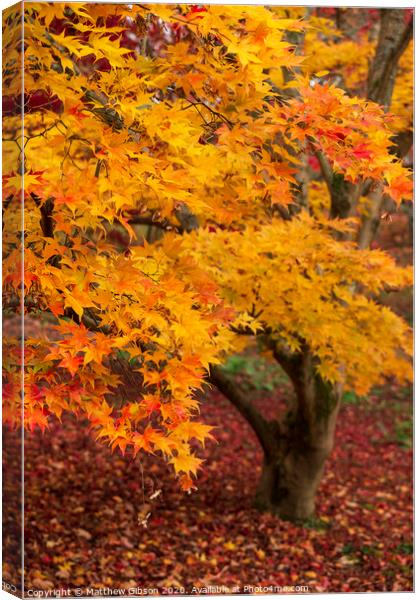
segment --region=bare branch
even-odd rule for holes
[[[144,216],[136,215],[128,219],[128,223],[131,225],[145,225],[152,226],[156,227],[165,231],[175,231],[179,233],[183,233],[182,227],[173,223],[172,223],[165,219],[159,221],[150,216]]]
[[[236,383],[227,376],[219,366],[210,366],[210,381],[237,409],[248,422],[256,434],[259,441],[265,453],[269,455],[271,446],[270,441],[271,423],[264,418]]]

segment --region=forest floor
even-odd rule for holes
[[[45,434],[28,434],[25,446],[26,465],[25,509],[26,579],[28,588],[44,590],[70,588],[147,588],[162,591],[166,588],[188,592],[211,586],[239,587],[242,592],[245,586],[308,586],[308,592],[412,590],[412,503],[411,392],[391,385],[375,390],[365,401],[349,395],[340,415],[335,449],[328,463],[318,497],[317,518],[298,526],[254,511],[252,503],[262,457],[252,432],[227,401],[217,393],[209,393],[203,405],[201,419],[218,427],[215,432],[218,442],[208,444],[202,454],[207,459],[197,483],[199,489],[190,495],[181,492],[160,460],[143,460],[143,478],[139,463],[110,452],[92,440],[80,422],[70,419]],[[259,390],[256,402],[269,415],[277,405],[272,393]],[[292,392],[285,381],[280,395]],[[146,528],[140,522],[151,512]]]
[[[334,450],[328,462],[317,500],[317,518],[298,525],[256,511],[252,506],[262,458],[254,433],[229,402],[216,392],[209,392],[203,400],[201,420],[215,426],[216,443],[208,443],[200,455],[207,459],[197,481],[198,490],[189,495],[180,491],[169,469],[156,457],[133,461],[94,442],[81,422],[69,417],[45,433],[27,434],[25,445],[25,504],[26,586],[35,590],[71,590],[102,589],[148,588],[153,593],[197,593],[200,588],[218,592],[222,586],[241,593],[258,592],[258,587],[307,586],[308,592],[412,591],[412,391],[390,382],[363,399],[347,393],[339,419]],[[275,416],[292,392],[288,381],[275,366],[252,355],[233,357],[228,366],[233,376],[241,371],[241,385],[253,385],[256,403],[267,416]],[[18,438],[7,432],[8,444],[4,457],[13,471]],[[410,319],[411,299],[404,296],[397,303]],[[13,581],[11,564],[6,561],[3,579]],[[12,544],[6,523],[5,549]],[[6,496],[14,480],[5,478]]]

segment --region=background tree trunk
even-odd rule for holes
[[[407,24],[405,21],[405,11],[398,8],[396,9],[385,9],[381,11],[381,23],[378,42],[374,58],[370,66],[368,78],[368,91],[367,95],[368,99],[372,100],[384,106],[385,110],[389,110],[396,78],[399,60],[407,47],[413,35],[413,15]]]
[[[366,97],[370,100],[382,105],[385,111],[389,110],[397,76],[399,60],[409,44],[413,36],[413,16],[406,23],[406,11],[402,9],[382,9],[381,15],[380,29],[375,53],[369,68]],[[370,191],[370,182],[356,184],[346,181],[343,175],[334,173],[327,159],[318,151],[317,156],[320,163],[322,173],[328,187],[330,198],[330,217],[334,219],[355,216],[357,205],[362,195],[369,195],[371,202],[369,209],[369,213],[361,218],[361,224],[355,240],[363,250],[369,247],[378,230],[381,214],[385,200],[382,186]],[[404,158],[410,150],[413,140],[412,131],[402,131],[394,137],[395,146],[394,151],[395,155]],[[347,25],[342,14],[338,9],[337,16],[339,25],[346,34]],[[349,235],[340,233],[336,235],[340,239],[346,239]]]

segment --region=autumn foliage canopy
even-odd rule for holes
[[[379,292],[411,284],[410,269],[396,266],[392,258],[380,250],[360,249],[355,242],[358,223],[369,206],[369,192],[379,188],[397,205],[411,198],[411,173],[393,151],[394,136],[410,126],[411,115],[399,86],[389,113],[359,92],[375,45],[363,31],[357,48],[334,42],[334,27],[329,20],[284,7],[25,3],[25,48],[18,42],[20,7],[6,13],[4,38],[7,54],[3,75],[7,91],[4,110],[4,286],[6,315],[20,314],[49,324],[41,334],[25,338],[23,426],[44,429],[67,410],[88,421],[95,437],[126,454],[157,453],[172,465],[184,489],[189,489],[202,461],[196,456],[197,444],[210,437],[212,428],[199,421],[199,390],[206,389],[209,366],[221,364],[230,353],[240,351],[252,336],[269,334],[281,346],[295,353],[304,344],[316,359],[318,372],[324,379],[364,393],[391,374],[401,380],[410,379],[410,331],[404,320],[377,301]],[[9,337],[5,369],[4,419],[12,426],[21,425],[21,350],[18,338]],[[360,200],[348,219],[331,218],[327,201],[334,185],[344,181],[358,190]],[[338,64],[350,94],[333,77]],[[407,90],[410,67],[398,74]],[[25,68],[23,91],[19,72],[22,50]],[[320,163],[331,176],[328,181],[318,178]],[[24,244],[24,286],[21,282],[22,239]]]

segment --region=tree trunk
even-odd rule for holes
[[[332,411],[311,424],[309,428],[312,432],[303,430],[305,421],[299,422],[299,413],[295,422],[290,424],[284,433],[284,437],[279,439],[278,447],[269,453],[264,453],[264,459],[261,476],[255,499],[255,505],[259,510],[268,511],[284,519],[291,520],[297,520],[308,519],[314,515],[316,494],[323,475],[325,463],[333,447],[335,425],[338,408],[338,403]]]
[[[280,427],[281,435],[276,438],[275,442],[265,454],[261,478],[256,498],[256,504],[259,509],[269,511],[285,519],[297,520],[310,518],[314,514],[316,493],[323,474],[325,463],[333,447],[335,427],[340,404],[341,392],[338,386],[333,386],[326,382],[316,373],[314,359],[307,348],[295,355],[283,355],[274,346],[274,356],[292,380],[295,393],[295,399]]]
[[[341,394],[339,389],[323,381],[315,371],[313,358],[307,349],[300,353],[289,356],[283,356],[275,349],[274,353],[275,357],[292,380],[295,392],[294,402],[282,421],[266,421],[252,404],[246,393],[241,390],[218,367],[211,367],[211,382],[233,403],[252,426],[262,447],[264,454],[261,477],[254,504],[259,510],[270,512],[284,519],[297,520],[310,518],[315,513],[315,499],[317,490],[323,474],[325,463],[333,447],[335,426]]]
[[[325,462],[331,448],[314,448],[296,445],[294,447],[290,447],[286,453],[280,452],[276,455],[264,458],[259,486],[256,494],[255,505],[258,510],[270,512],[286,520],[303,520],[312,517],[315,512],[315,505],[316,493],[323,474]]]

